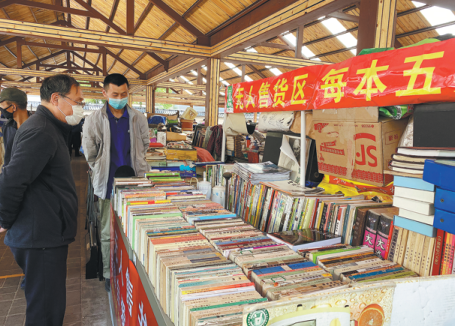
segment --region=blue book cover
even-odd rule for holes
[[[349,276],[349,279],[354,280],[368,277],[373,276],[392,273],[398,271],[404,270],[404,267],[397,267],[395,268],[384,270],[367,273],[356,275]]]
[[[440,229],[446,232],[453,234],[455,234],[455,213],[453,213],[438,209],[435,210],[434,226],[436,229]]]
[[[284,269],[283,266],[280,266],[265,268],[255,270],[251,271],[257,275],[260,275],[274,273],[288,271],[296,270],[311,267],[313,267],[318,266],[313,263],[313,262],[307,261],[309,262],[296,263],[287,265],[289,268]]]
[[[436,191],[435,199],[435,203],[434,204],[436,209],[442,210],[450,212],[455,212],[455,192],[440,188],[437,188]]]
[[[415,189],[419,190],[430,191],[435,191],[435,187],[434,185],[419,178],[406,177],[398,176],[394,176],[394,186],[396,186]]]
[[[433,184],[440,188],[445,189],[452,191],[455,191],[455,166],[443,164],[440,164],[430,160],[426,160],[424,168],[423,180]]]
[[[434,227],[427,224],[422,223],[402,217],[395,215],[394,220],[394,226],[399,227],[430,237],[436,237],[436,235],[437,229]]]

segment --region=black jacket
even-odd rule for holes
[[[67,140],[72,127],[57,120],[48,109],[40,105],[36,113],[25,122],[19,129],[16,134],[12,149],[11,160],[0,175],[0,225],[8,230],[5,239],[5,244],[12,247],[21,248],[39,248],[56,247],[68,244],[74,241],[77,230],[77,214],[78,204],[75,186],[71,168],[67,144]]]
[[[15,135],[17,131],[17,124],[15,120],[14,119],[10,119],[4,125],[2,129],[3,135],[3,139],[5,152],[4,159],[4,165],[8,164],[10,160],[12,147]]]

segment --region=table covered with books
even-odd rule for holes
[[[253,173],[243,173],[260,168],[260,164],[234,166],[234,176],[228,183],[229,190],[239,187],[244,191],[230,191],[228,195],[228,210],[219,204],[206,199],[206,195],[183,181],[167,181],[170,177],[179,178],[172,172],[149,173],[143,178],[115,179],[112,202],[111,253],[111,286],[118,325],[290,325],[297,321],[315,321],[317,325],[350,325],[351,321],[363,325],[403,325],[411,308],[401,303],[399,297],[414,291],[412,301],[421,306],[426,296],[435,297],[434,302],[424,302],[432,309],[420,311],[414,319],[434,317],[450,303],[450,291],[455,290],[455,278],[448,276],[418,277],[433,274],[436,245],[427,239],[434,239],[432,235],[424,236],[419,233],[415,238],[422,238],[426,252],[410,252],[414,246],[404,238],[404,229],[385,224],[381,231],[369,230],[369,219],[388,220],[396,212],[391,203],[376,203],[361,196],[353,197],[325,194],[323,189],[307,190],[288,180],[278,180],[286,177],[286,173],[270,163],[262,173],[269,174],[269,182],[259,181],[267,175],[253,177]],[[376,239],[372,247],[368,237],[359,242],[355,232],[360,230],[353,221],[365,218],[366,234]],[[243,188],[260,187],[256,200]],[[424,291],[430,288],[440,291],[439,296]],[[383,245],[385,250],[378,250]]]

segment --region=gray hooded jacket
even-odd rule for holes
[[[83,134],[82,145],[86,159],[92,171],[92,182],[94,189],[94,194],[102,199],[106,198],[107,185],[109,173],[110,161],[110,149],[111,143],[110,126],[107,113],[107,102],[103,108],[95,112],[86,118],[83,128]],[[150,142],[149,135],[148,123],[146,118],[143,114],[127,105],[126,107],[128,111],[129,118],[131,150],[131,158],[132,166],[137,176],[143,176],[144,173],[149,170],[145,157]]]

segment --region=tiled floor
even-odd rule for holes
[[[67,285],[67,308],[64,322],[64,326],[75,325],[100,326],[111,325],[108,296],[104,288],[104,283],[97,279],[85,280],[85,260],[84,239],[86,232],[85,228],[86,208],[87,165],[83,157],[73,158],[71,162],[79,200],[78,231],[76,241],[69,246]],[[25,324],[25,317],[26,303],[24,293],[20,288],[20,284],[22,277],[22,271],[16,263],[10,250],[3,242],[5,233],[0,235],[0,326],[21,326]]]

